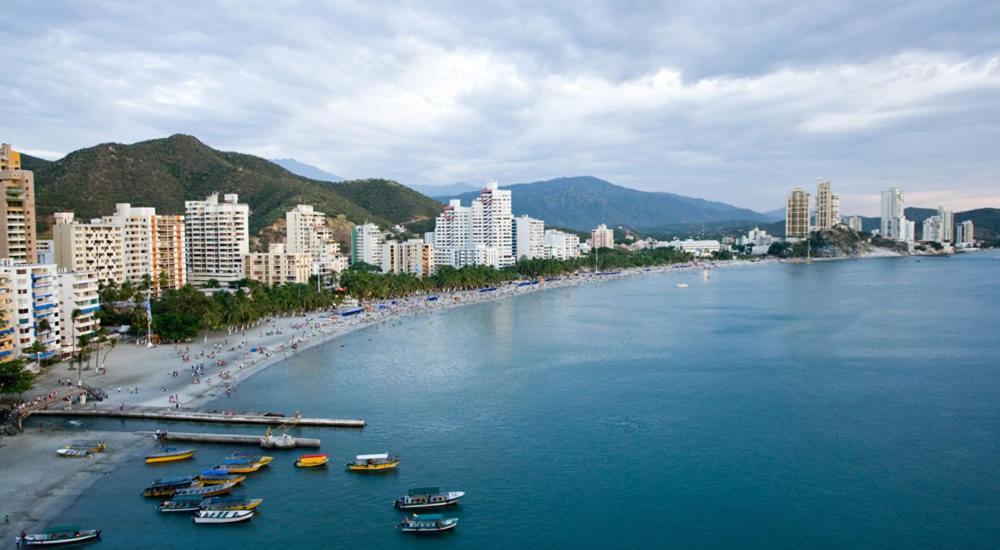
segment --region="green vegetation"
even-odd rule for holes
[[[0,362],[0,394],[20,394],[30,389],[33,379],[33,375],[28,371],[24,369],[24,361],[20,359],[11,360]]]
[[[249,155],[214,150],[191,136],[175,135],[170,137],[126,145],[109,143],[76,151],[53,163],[24,155],[26,167],[34,169],[40,227],[44,229],[54,211],[73,211],[81,220],[112,214],[116,202],[130,202],[136,205],[156,207],[159,213],[168,214],[184,213],[184,200],[203,200],[210,192],[239,193],[241,201],[250,205],[250,231],[256,234],[283,218],[286,211],[298,204],[310,204],[332,217],[343,214],[348,220],[359,223],[367,220],[385,226],[436,216],[441,207],[440,203],[388,180],[364,180],[334,184],[298,176],[265,159]]]

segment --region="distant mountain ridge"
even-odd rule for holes
[[[472,192],[477,192],[482,187],[463,182],[454,183],[440,186],[420,184],[406,184],[411,188],[427,196],[435,198],[452,196]]]
[[[662,192],[646,192],[622,187],[592,176],[558,178],[549,180],[500,186],[512,191],[514,215],[524,214],[545,220],[546,224],[587,231],[602,222],[612,227],[622,225],[641,231],[673,224],[744,220],[766,223],[768,219],[764,214],[723,203]],[[459,198],[465,205],[478,195],[477,191],[442,198],[443,203],[449,198]]]
[[[238,193],[241,201],[250,205],[250,231],[257,235],[270,227],[283,223],[285,212],[298,204],[311,204],[332,218],[343,215],[340,230],[345,224],[369,221],[385,226],[433,218],[440,210],[440,204],[396,182],[377,179],[359,180],[332,184],[297,175],[270,161],[256,156],[215,150],[191,136],[178,135],[130,144],[106,143],[75,151],[56,161],[48,161],[25,155],[22,159],[24,167],[35,171],[36,201],[40,228],[44,230],[54,211],[73,211],[81,220],[111,214],[116,202],[129,202],[138,206],[151,206],[165,214],[184,213],[184,200],[202,200],[211,192]]]
[[[273,159],[270,161],[297,175],[316,180],[322,181],[337,182],[343,181],[346,179],[309,164],[303,163],[294,159],[289,158],[285,159]]]

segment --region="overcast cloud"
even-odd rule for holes
[[[842,196],[844,213],[878,214],[878,191],[893,185],[904,188],[909,204],[963,209],[1000,204],[1000,2],[919,1],[901,2],[573,2],[558,6],[542,2],[425,2],[405,3],[281,1],[73,2],[14,0],[0,12],[5,34],[0,110],[0,138],[22,150],[50,158],[103,141],[131,142],[179,133],[193,134],[213,147],[275,158],[292,157],[346,177],[386,177],[409,183],[480,182],[491,177],[507,183],[570,175],[593,175],[634,188],[698,196],[762,210],[780,207],[789,188],[798,185],[814,191],[816,178],[829,178]]]

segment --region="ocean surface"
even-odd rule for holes
[[[328,470],[294,469],[295,452],[279,451],[270,467],[249,477],[241,494],[266,498],[258,516],[245,525],[196,526],[183,514],[160,514],[138,493],[153,478],[197,472],[218,462],[231,449],[203,444],[192,462],[147,467],[138,456],[83,495],[61,520],[104,529],[103,548],[473,548],[736,547],[997,548],[1000,538],[1000,264],[993,252],[949,258],[913,258],[756,266],[645,276],[544,292],[410,318],[363,330],[307,351],[248,380],[213,407],[367,419],[365,430],[297,429],[296,434],[321,438],[332,460]],[[456,532],[431,538],[408,537],[394,528],[402,516],[390,503],[409,488],[427,485],[468,492],[461,505],[449,511],[461,519]],[[397,452],[403,459],[398,471],[381,475],[348,474],[342,465],[356,453]],[[164,426],[138,422],[86,421],[84,427],[138,430]],[[182,431],[215,431],[217,426],[165,426]]]

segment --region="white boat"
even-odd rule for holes
[[[686,283],[676,283],[676,285],[674,285],[678,288],[688,288],[689,285]]]
[[[67,458],[91,458],[91,453],[90,451],[79,449],[63,448],[56,451],[59,456]]]
[[[444,507],[457,503],[465,494],[463,491],[453,491],[443,492],[437,487],[428,487],[422,488],[410,489],[407,495],[400,497],[394,502],[394,506],[400,510],[417,510]]]
[[[251,519],[254,514],[253,510],[201,510],[192,518],[195,523],[200,524],[210,524],[233,523],[245,521]]]

